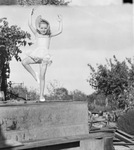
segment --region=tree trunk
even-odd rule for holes
[[[1,63],[0,65],[0,92],[1,90],[2,78],[2,72]]]
[[[7,80],[5,72],[5,70],[3,68],[2,77],[1,90],[2,91],[4,92],[5,100],[6,100],[7,86]]]
[[[5,65],[1,64],[0,65],[0,92],[3,98],[1,99],[4,100],[5,100],[6,95],[6,91],[7,87],[6,84],[7,86],[6,81],[7,81],[5,77],[4,78],[3,67]]]
[[[105,107],[109,106],[108,105],[108,98],[106,96],[105,103]]]
[[[5,47],[1,46],[0,49],[0,91],[4,91],[5,98],[6,96],[7,82],[6,74],[6,70],[4,65],[6,60],[6,52]]]

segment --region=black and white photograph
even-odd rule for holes
[[[134,7],[133,0],[0,0],[0,150],[21,150],[25,149],[30,150],[134,150]]]

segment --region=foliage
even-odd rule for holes
[[[66,88],[62,87],[60,88],[58,88],[54,90],[54,95],[53,96],[54,100],[69,100],[70,98],[69,93],[68,95],[68,90]]]
[[[70,92],[70,95],[67,89],[63,87],[59,87],[61,88],[55,88],[52,93],[48,95],[48,98],[52,100],[66,100],[81,101],[86,101],[87,99],[87,95],[82,92],[78,90],[77,90]]]
[[[121,130],[129,134],[134,135],[134,127],[133,129],[134,125],[134,109],[131,109],[121,115],[118,119],[117,123],[117,127]]]
[[[8,21],[4,20],[7,18],[4,18],[1,22],[3,21],[3,25],[0,26],[0,61],[1,59],[0,66],[0,90],[4,91],[5,96],[6,98],[7,86],[7,78],[9,78],[10,74],[10,67],[9,63],[12,59],[13,57],[18,61],[20,61],[19,53],[21,53],[20,45],[21,46],[26,46],[27,44],[27,42],[30,46],[32,43],[28,43],[26,40],[29,39],[30,41],[31,36],[28,32],[21,30],[22,29],[15,25],[9,26],[9,25]]]
[[[130,94],[133,90],[134,89],[133,84],[134,86],[134,66],[131,59],[130,58],[126,58],[126,62],[125,60],[121,62],[114,56],[113,55],[113,60],[111,59],[105,61],[108,62],[104,65],[100,64],[101,65],[97,65],[97,70],[95,70],[89,63],[88,65],[90,69],[91,73],[90,74],[90,78],[86,81],[88,81],[91,87],[95,89],[97,93],[103,93],[106,97],[107,99],[109,96],[109,100],[116,102],[114,101],[118,100],[121,96],[123,101],[127,101],[125,103],[127,104],[131,95],[132,97],[132,94]]]
[[[35,100],[39,99],[39,94],[35,91],[37,90],[31,89],[29,90],[28,88],[21,85],[19,85],[15,86],[13,88],[13,86],[8,89],[8,94],[7,95],[8,99],[9,99],[12,100],[10,99],[21,100]]]
[[[75,90],[69,93],[67,89],[62,86],[57,80],[54,80],[52,83],[51,81],[47,87],[49,93],[48,98],[48,99],[55,100],[70,100],[79,101],[83,101],[87,100],[87,95],[80,91],[79,90]]]
[[[105,107],[104,105],[102,106],[92,103],[93,104],[88,104],[88,110],[94,113],[104,112],[107,111],[108,112],[112,110],[113,109],[109,106]]]
[[[99,111],[103,111],[107,110],[111,109],[109,110],[115,109],[113,103],[111,104],[110,102],[108,106],[105,106],[105,101],[106,97],[103,93],[99,93],[95,92],[93,93],[92,94],[87,96],[88,100],[88,104],[89,110]]]
[[[47,98],[50,100],[58,100],[56,101],[63,100],[70,100],[70,95],[68,94],[68,90],[66,88],[62,87],[60,88],[58,88],[54,89],[54,90],[51,94],[47,95]]]
[[[87,99],[87,95],[82,92],[78,90],[73,90],[75,91],[71,92],[71,94],[70,94],[73,100],[76,101],[86,101]]]
[[[48,96],[47,94],[48,99],[53,100],[69,100],[70,98],[68,91],[68,90],[61,85],[60,82],[59,82],[56,80],[55,80],[51,82],[50,81],[47,87],[47,89],[49,93]]]
[[[6,56],[6,52],[4,47],[0,47],[0,85],[3,83],[2,82],[2,78],[1,77],[3,69],[5,65],[4,63],[5,61]],[[0,87],[0,91],[1,89],[1,85]]]
[[[67,4],[71,1],[67,1],[67,2],[64,0],[37,0],[39,1],[35,0],[18,0],[17,4],[18,3],[20,5],[35,5],[39,4],[46,5],[69,5]]]
[[[15,5],[16,4],[16,0],[0,0],[0,5]]]
[[[21,30],[21,28],[16,25],[9,26],[9,23],[5,20],[4,19],[2,27],[1,25],[0,28],[0,44],[4,43],[3,44],[5,45],[6,55],[6,61],[10,61],[12,60],[12,56],[13,58],[14,56],[17,61],[20,60],[19,53],[23,52],[20,50],[20,46],[26,46],[27,42],[26,39],[30,39],[31,37],[31,36],[28,32]],[[31,43],[27,43],[30,45],[31,45]]]
[[[54,81],[50,81],[47,86],[47,88],[49,95],[53,95],[55,90],[55,89],[60,88],[62,87],[61,83],[59,81],[55,80],[52,80]]]

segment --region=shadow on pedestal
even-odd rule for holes
[[[1,125],[0,128],[0,150],[5,149],[9,147],[11,147],[11,145],[10,145],[8,140],[6,140],[1,129]]]

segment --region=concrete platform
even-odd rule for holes
[[[37,104],[35,103],[31,104],[11,105],[7,104],[3,105],[0,105],[0,141],[5,140],[24,141],[34,140],[49,139],[61,137],[80,135],[89,133],[88,122],[88,109],[87,102],[63,102],[59,101],[61,102],[46,102]]]

